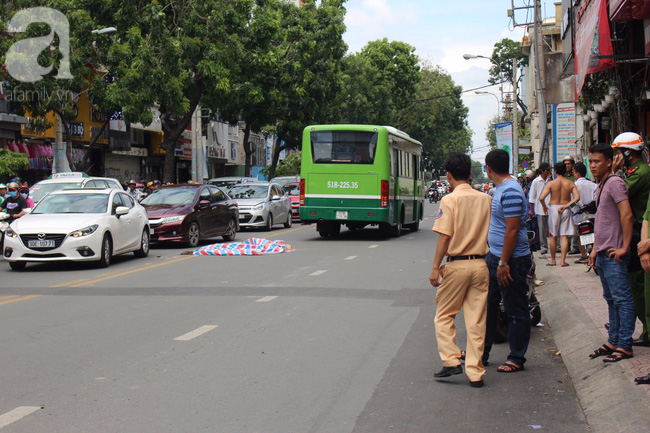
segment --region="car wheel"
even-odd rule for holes
[[[187,242],[189,246],[193,248],[197,246],[198,246],[200,239],[200,231],[198,223],[194,222],[192,222],[189,227],[188,231],[188,235]]]
[[[12,270],[22,270],[25,268],[26,264],[26,262],[22,261],[18,261],[16,262],[9,262],[9,264]]]
[[[102,241],[101,252],[101,256],[97,266],[104,268],[108,267],[110,265],[112,257],[112,242],[109,234],[105,234]]]
[[[149,235],[150,237],[149,231],[147,227],[146,226],[143,230],[141,237],[141,244],[140,249],[135,251],[134,255],[139,258],[143,258],[147,256],[149,253],[149,248],[150,242]]]
[[[285,228],[291,228],[292,226],[292,220],[293,218],[291,212],[289,211],[288,213],[287,222],[283,224]]]
[[[228,224],[228,227],[225,234],[223,236],[223,240],[226,241],[234,241],[236,236],[236,223],[234,219],[231,219]]]
[[[267,223],[265,227],[266,231],[271,231],[273,227],[273,216],[271,212],[269,212],[267,220]]]

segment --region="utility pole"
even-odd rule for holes
[[[540,0],[535,0],[534,18],[535,46],[535,63],[537,87],[536,91],[537,95],[537,104],[539,119],[538,123],[539,127],[540,162],[550,162],[547,134],[548,130],[547,123],[547,110],[545,98],[545,93],[543,71],[540,66],[543,62],[543,38],[541,26],[541,5]]]

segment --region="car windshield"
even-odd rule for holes
[[[211,184],[220,187],[229,188],[239,183],[239,181],[237,180],[216,180],[218,181],[213,181],[209,183]]]
[[[266,198],[268,193],[268,187],[265,185],[241,185],[232,188],[228,191],[228,195],[235,199],[245,199]]]
[[[162,188],[156,190],[141,201],[141,204],[146,205],[185,205],[192,204],[195,200],[197,189],[191,188]]]
[[[43,198],[35,207],[31,214],[68,214],[91,213],[99,214],[107,212],[109,195],[105,194],[89,193],[79,193],[77,194],[61,194],[49,195]]]
[[[29,197],[36,203],[40,201],[43,197],[52,192],[67,189],[73,189],[80,188],[82,182],[80,181],[78,182],[52,183],[46,184],[42,184],[38,183],[30,189]]]
[[[299,184],[285,184],[283,187],[284,191],[290,195],[295,196],[301,195],[300,194],[300,188]]]

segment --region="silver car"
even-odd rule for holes
[[[265,182],[255,182],[235,185],[228,191],[228,195],[237,203],[239,211],[239,224],[241,228],[256,227],[261,227],[270,231],[275,224],[283,223],[285,228],[289,228],[292,226],[291,205],[290,198],[278,184]]]

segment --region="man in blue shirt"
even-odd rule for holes
[[[532,265],[531,253],[529,248],[526,230],[527,209],[525,196],[517,180],[508,173],[510,159],[508,153],[500,148],[489,152],[486,157],[487,174],[496,186],[492,202],[490,225],[488,233],[488,242],[490,249],[486,259],[490,275],[485,348],[482,362],[486,366],[493,341],[500,301],[502,298],[509,323],[509,336],[510,352],[505,363],[500,366],[496,371],[506,373],[516,372],[524,369],[525,358],[530,336],[530,316],[528,306],[528,288],[526,277]]]

